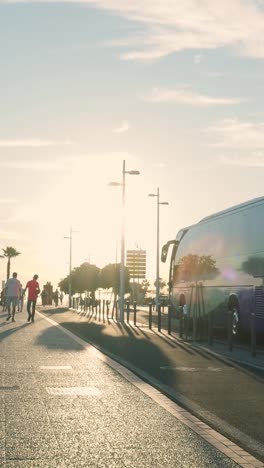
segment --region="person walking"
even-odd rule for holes
[[[6,281],[5,290],[6,303],[8,312],[7,321],[11,318],[11,304],[12,306],[12,322],[15,322],[15,317],[16,307],[18,306],[18,302],[21,294],[21,284],[19,280],[17,278],[17,274],[15,271],[12,276],[12,278],[10,278]]]
[[[59,292],[57,288],[56,290],[53,294],[54,304],[55,302],[55,307],[59,306],[58,305],[59,297]]]
[[[61,306],[63,301],[64,296],[62,292],[61,292],[59,297],[60,301]]]
[[[22,312],[23,311],[24,299],[24,293],[22,284],[21,283],[20,295],[18,301],[18,312]]]
[[[40,294],[40,289],[38,281],[38,276],[36,273],[33,277],[33,279],[27,282],[24,292],[24,294],[28,288],[28,294],[27,307],[28,317],[27,321],[30,322],[34,322],[35,310],[36,303],[39,292]]]

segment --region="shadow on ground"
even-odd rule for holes
[[[2,322],[0,326],[0,341],[2,341],[7,338],[11,335],[22,330],[24,328],[30,325],[29,323],[25,323],[21,325],[16,325],[14,326],[12,322],[8,321],[10,322],[4,321],[6,322]]]
[[[164,371],[160,368],[169,367],[173,364],[167,355],[162,351],[162,347],[153,341],[142,329],[135,327],[131,327],[125,324],[123,325],[115,321],[95,322],[91,317],[85,320],[80,315],[76,316],[74,312],[69,311],[62,315],[62,309],[57,308],[55,309],[40,309],[40,311],[55,319],[62,326],[81,338],[85,341],[91,343],[112,354],[120,357],[124,360],[143,370],[148,372],[168,385],[173,385],[177,378],[177,372],[168,373],[164,380]],[[54,326],[47,329],[37,338],[37,343],[52,349],[68,349],[83,350],[82,346],[58,331],[58,327]],[[169,341],[166,337],[159,339],[160,344],[168,345],[174,347],[173,343]]]

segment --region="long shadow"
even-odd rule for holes
[[[68,311],[68,308],[66,307],[53,307],[48,306],[44,307],[38,307],[38,310],[41,312],[51,314],[55,313],[57,314],[64,313]]]
[[[37,336],[36,341],[35,341],[37,345],[40,345],[53,350],[81,351],[84,349],[82,345],[78,343],[66,335],[60,332],[56,326],[52,326],[47,329]]]
[[[125,335],[120,335],[119,328],[111,327],[111,334],[110,328],[101,323],[89,322],[59,321],[60,325],[72,332],[84,340],[101,348],[114,355],[121,357],[122,359],[143,370],[148,372],[160,381],[170,386],[175,384],[177,377],[177,372],[163,374],[162,367],[171,367],[172,363],[169,358],[158,345],[148,340],[143,336],[139,337],[130,332],[128,334],[124,328]],[[62,334],[55,325],[43,331],[36,339],[36,344],[47,347],[48,349],[57,350],[82,351],[83,347],[66,335]]]
[[[1,326],[0,337],[0,342],[7,338],[16,332],[17,332],[24,328],[29,326],[31,324],[29,323],[23,323],[25,324],[15,326],[11,328],[6,328],[5,325],[9,326],[10,322],[3,322],[0,326]],[[2,328],[3,326],[3,330],[2,332]]]
[[[151,335],[151,339],[147,340],[144,335],[135,336],[127,333],[123,336],[118,327],[111,322],[111,327],[94,321],[80,320],[71,313],[66,313],[64,317],[55,310],[53,314],[46,314],[54,317],[61,325],[86,341],[98,346],[112,356],[116,356],[150,375],[186,398],[192,400],[198,407],[192,405],[192,411],[199,417],[208,422],[214,429],[226,431],[226,424],[222,426],[221,419],[260,442],[258,447],[263,447],[264,440],[263,421],[264,416],[263,393],[263,384],[252,379],[239,370],[226,371],[226,365],[215,364],[222,368],[217,372],[213,372],[208,366],[208,362],[194,350],[189,349],[177,341],[177,349],[172,350],[164,340],[158,338],[155,334]],[[38,337],[38,343],[52,349],[83,349],[80,345],[73,342],[68,336],[58,337],[59,332],[58,327],[50,327]],[[193,367],[195,372],[185,371]],[[234,391],[235,395],[239,394],[239,398],[234,397]],[[236,436],[231,433],[232,437],[236,440]],[[181,348],[185,350],[183,354]],[[212,415],[216,415],[219,419]]]
[[[169,339],[165,336],[164,337],[163,333],[158,333],[154,330],[152,330],[153,333],[161,339],[169,346],[173,348],[177,348],[177,345],[174,343]]]

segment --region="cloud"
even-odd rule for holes
[[[210,127],[207,131],[217,140],[211,143],[211,145],[218,148],[227,148],[227,149],[248,151],[257,150],[262,150],[264,146],[264,122],[256,123],[255,122],[243,121],[236,119],[225,119],[217,125]]]
[[[0,236],[1,242],[14,240],[16,241],[22,238],[19,232],[15,231],[6,231],[2,229],[0,229]],[[0,254],[1,256],[1,252],[0,250]],[[0,260],[1,262],[1,258]]]
[[[154,103],[162,103],[171,102],[183,104],[202,107],[220,105],[229,105],[238,104],[245,101],[240,98],[216,97],[199,94],[192,91],[186,88],[180,89],[153,88],[149,95],[143,97],[143,101]]]
[[[158,168],[162,168],[166,167],[166,164],[162,162],[156,162],[158,163],[154,163],[153,162],[152,167]]]
[[[221,155],[219,158],[220,163],[227,165],[238,166],[243,167],[260,168],[264,167],[264,154],[256,154],[254,155],[231,155]]]
[[[14,204],[19,203],[19,201],[15,199],[4,198],[0,198],[0,205],[5,205],[5,204],[9,205],[10,204]]]
[[[130,131],[131,126],[129,122],[127,121],[123,121],[125,122],[122,122],[119,126],[114,129],[114,132],[119,134],[127,132],[129,129]]]
[[[58,141],[48,140],[34,139],[30,139],[14,140],[10,140],[0,139],[0,147],[13,147],[11,148],[18,147],[49,147],[54,146],[69,145],[73,143],[70,141]]]
[[[42,172],[45,171],[49,172],[50,171],[64,171],[65,169],[64,164],[59,160],[50,161],[44,160],[43,161],[39,160],[16,160],[10,161],[0,161],[0,168],[4,169],[21,170]]]
[[[179,1],[171,0],[78,0],[73,3],[95,7],[115,13],[131,21],[136,22],[141,26],[139,34],[141,41],[139,46],[137,37],[134,41],[128,38],[129,44],[124,46],[131,49],[121,54],[121,58],[128,60],[139,60],[143,61],[156,60],[167,55],[184,50],[205,50],[230,47],[238,53],[249,57],[264,58],[264,37],[263,33],[264,15],[263,0],[223,0],[183,0]],[[0,3],[43,3],[45,0],[0,0]],[[61,3],[68,3],[69,0],[60,0]],[[53,0],[46,0],[50,4]],[[54,0],[55,4],[59,0]],[[142,25],[144,30],[142,34]]]

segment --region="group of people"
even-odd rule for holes
[[[53,293],[52,290],[49,294],[45,288],[44,288],[40,295],[41,296],[42,306],[51,305],[52,305],[53,300],[56,307],[57,307],[60,299],[60,304],[62,305],[63,300],[64,296],[62,292],[60,294],[57,288]]]
[[[15,315],[17,308],[22,311],[23,306],[23,302],[26,291],[28,291],[27,308],[28,317],[27,320],[29,322],[34,322],[36,302],[40,291],[38,280],[38,276],[36,273],[33,277],[33,279],[27,282],[25,289],[23,289],[21,282],[18,280],[16,271],[12,274],[12,278],[7,279],[3,293],[4,301],[3,303],[7,308],[8,315],[6,320],[9,321],[12,316],[12,322],[15,322]]]

